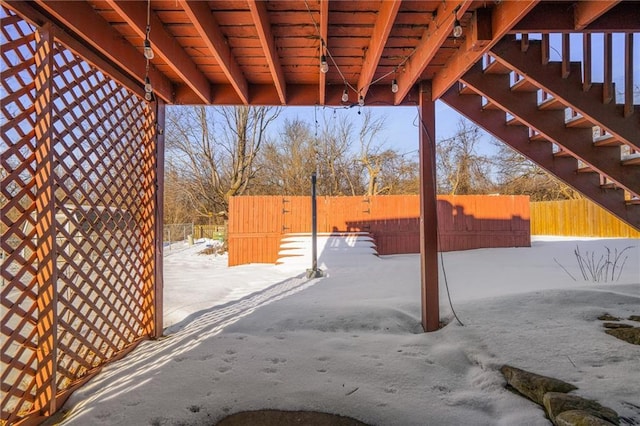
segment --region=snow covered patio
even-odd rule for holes
[[[310,281],[303,277],[307,263],[226,267],[226,257],[198,255],[204,244],[167,250],[165,260],[165,339],[144,342],[126,358],[111,365],[71,397],[62,411],[65,425],[212,425],[229,414],[256,409],[308,410],[336,413],[377,425],[549,425],[541,408],[505,389],[499,368],[506,363],[540,374],[556,377],[579,387],[574,393],[597,401],[618,411],[622,424],[640,424],[640,363],[640,348],[605,334],[599,316],[606,312],[622,318],[640,314],[640,241],[631,239],[591,239],[579,240],[536,238],[531,248],[489,249],[444,253],[443,258],[454,308],[465,326],[457,324],[448,305],[446,288],[441,288],[441,311],[450,324],[435,333],[423,333],[420,324],[420,272],[418,255],[377,257],[359,250],[332,250],[331,244],[320,250],[320,263],[328,276]],[[628,258],[617,283],[584,282],[573,251],[578,247],[582,253],[624,250]]]

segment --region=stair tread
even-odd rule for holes
[[[496,104],[488,100],[487,103],[482,106],[483,110],[501,110],[501,108]]]
[[[526,126],[526,124],[521,121],[518,117],[512,117],[506,121],[506,124],[509,126]]]
[[[565,123],[566,127],[575,128],[589,128],[594,126],[594,124],[585,117],[583,116],[577,116],[569,119],[565,121]]]
[[[494,61],[488,64],[484,69],[484,73],[491,74],[508,74],[512,71],[511,69],[500,62],[494,60]]]
[[[627,166],[629,166],[640,165],[640,154],[631,154],[633,155],[628,155],[622,158],[622,165]]]
[[[592,173],[597,172],[590,166],[582,166],[584,167],[579,167],[576,171],[579,173]]]
[[[470,88],[471,87],[464,85],[466,86],[462,86],[459,91],[460,94],[469,95],[473,95],[477,93]]]
[[[532,135],[531,135],[529,139],[531,141],[541,141],[545,142],[549,140],[541,133],[537,133]]]
[[[517,92],[535,92],[540,89],[529,80],[525,78],[520,79],[511,86],[511,90]]]
[[[546,99],[538,104],[538,109],[543,110],[563,110],[567,107],[563,104],[556,98],[551,97]]]
[[[613,135],[604,135],[598,137],[594,139],[594,145],[599,147],[602,146],[620,146],[624,144]]]
[[[573,156],[570,152],[563,150],[561,150],[553,153],[554,157],[573,157]]]
[[[610,183],[607,183],[600,185],[601,188],[606,189],[619,189],[619,186],[616,184],[612,182],[608,182]]]

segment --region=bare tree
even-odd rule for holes
[[[310,175],[316,170],[317,158],[315,151],[315,139],[308,124],[298,118],[291,120],[285,120],[278,141],[270,141],[266,143],[257,162],[259,175],[251,191],[256,194],[283,195],[307,195],[310,191]]]
[[[194,107],[173,107],[168,109],[166,145],[169,154],[183,180],[183,195],[197,216],[204,218],[226,218],[230,196],[244,194],[256,173],[255,161],[260,148],[266,137],[266,129],[279,113],[281,109],[270,107],[250,107],[246,106],[217,108],[200,106]],[[221,124],[220,129],[215,128],[217,124]]]
[[[364,110],[363,119],[359,134],[360,148],[360,160],[365,169],[367,177],[366,195],[372,196],[388,190],[388,188],[381,187],[381,183],[379,177],[383,169],[384,164],[392,155],[392,150],[382,151],[382,144],[377,143],[377,138],[384,127],[384,117],[380,118],[374,119],[370,110]]]
[[[477,153],[477,146],[480,139],[480,129],[462,118],[458,123],[458,131],[453,137],[438,141],[436,146],[438,179],[438,192],[455,195],[474,194],[486,193],[492,191],[494,186],[491,180],[491,159],[487,156]]]
[[[317,160],[318,184],[318,194],[333,196],[350,194],[355,195],[358,185],[353,174],[354,165],[350,158],[350,154],[353,141],[353,123],[348,120],[346,116],[340,116],[329,119],[325,116],[323,128],[320,135],[315,142],[315,151]]]
[[[499,149],[496,159],[496,171],[498,180],[497,189],[501,194],[520,195],[529,195],[532,201],[546,201],[581,198],[580,194],[546,172],[534,163],[501,142],[494,141],[494,143]]]

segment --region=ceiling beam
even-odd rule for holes
[[[594,1],[582,1],[576,2],[574,14],[575,30],[581,31],[592,22],[615,6],[620,1],[607,1],[598,0]]]
[[[323,47],[323,43],[326,43],[328,39],[328,26],[329,4],[329,0],[320,0],[320,39],[320,55],[324,54]],[[326,74],[319,71],[319,105],[325,105],[326,97]],[[320,59],[318,56],[318,70],[320,66]]]
[[[434,57],[447,38],[451,34],[456,17],[454,13],[455,8],[458,7],[457,15],[459,19],[472,4],[472,0],[463,0],[459,5],[449,2],[444,1],[440,3],[434,17],[422,36],[421,40],[410,58],[404,65],[402,71],[397,78],[399,89],[395,96],[394,103],[396,105],[400,104],[409,92],[427,66]]]
[[[184,0],[180,2],[190,21],[204,41],[218,63],[226,77],[237,93],[243,104],[249,104],[248,83],[241,69],[236,60],[232,55],[218,24],[214,18],[209,5],[208,1],[188,0]]]
[[[577,20],[576,15],[576,9],[572,6],[565,3],[545,2],[539,4],[526,16],[511,29],[508,33],[548,33],[576,31]],[[588,33],[609,32],[620,32],[627,33],[640,31],[640,8],[637,1],[628,2],[624,1],[613,5],[610,9],[601,13],[579,31]],[[609,3],[595,1],[595,3]]]
[[[249,0],[248,2],[251,13],[261,45],[265,55],[274,83],[276,89],[282,105],[286,105],[286,82],[275,44],[274,38],[271,29],[271,25],[268,17],[268,13],[265,2],[260,0]]]
[[[80,39],[124,71],[129,74],[143,85],[146,73],[146,59],[140,51],[126,41],[123,36],[111,27],[109,23],[96,13],[92,7],[85,2],[73,1],[52,1],[36,0],[37,5],[46,13],[50,15],[64,27],[72,32]],[[173,103],[174,92],[172,84],[168,78],[154,67],[149,68],[149,78],[153,83],[154,93],[168,103]]]
[[[54,38],[60,42],[67,48],[82,58],[87,62],[135,94],[142,98],[145,94],[143,86],[130,75],[122,70],[106,59],[100,54],[90,47],[84,44],[70,32],[60,28],[55,23],[51,27]],[[50,22],[50,19],[35,9],[30,2],[9,0],[4,2],[5,7],[13,11],[31,23],[36,26],[42,26],[46,22]]]
[[[467,71],[521,19],[537,4],[539,0],[522,0],[520,1],[504,1],[495,6],[491,11],[490,19],[491,19],[492,40],[483,45],[479,48],[472,35],[467,35],[464,42],[455,54],[450,58],[442,69],[434,76],[432,84],[433,96],[433,100],[437,99],[442,95]],[[477,29],[472,27],[467,31],[474,31]]]
[[[401,0],[394,0],[390,1],[383,1],[381,4],[365,56],[357,87],[360,94],[365,97],[372,81],[381,56],[394,23],[401,4]]]
[[[149,16],[151,30],[149,36],[154,53],[162,59],[195,93],[205,104],[210,104],[212,100],[210,83],[206,77],[197,67],[193,61],[176,41],[174,37],[166,31],[162,23],[152,11]],[[146,35],[147,8],[145,3],[119,0],[107,0],[107,2],[114,10],[136,33],[140,37],[144,39]]]

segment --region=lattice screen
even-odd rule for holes
[[[6,9],[0,8],[2,20],[1,49],[2,82],[0,98],[1,122],[1,201],[2,351],[2,422],[11,423],[27,416],[50,415],[57,407],[54,396],[141,338],[154,333],[154,241],[156,170],[155,115],[150,106],[57,42],[52,27],[36,28]]]

